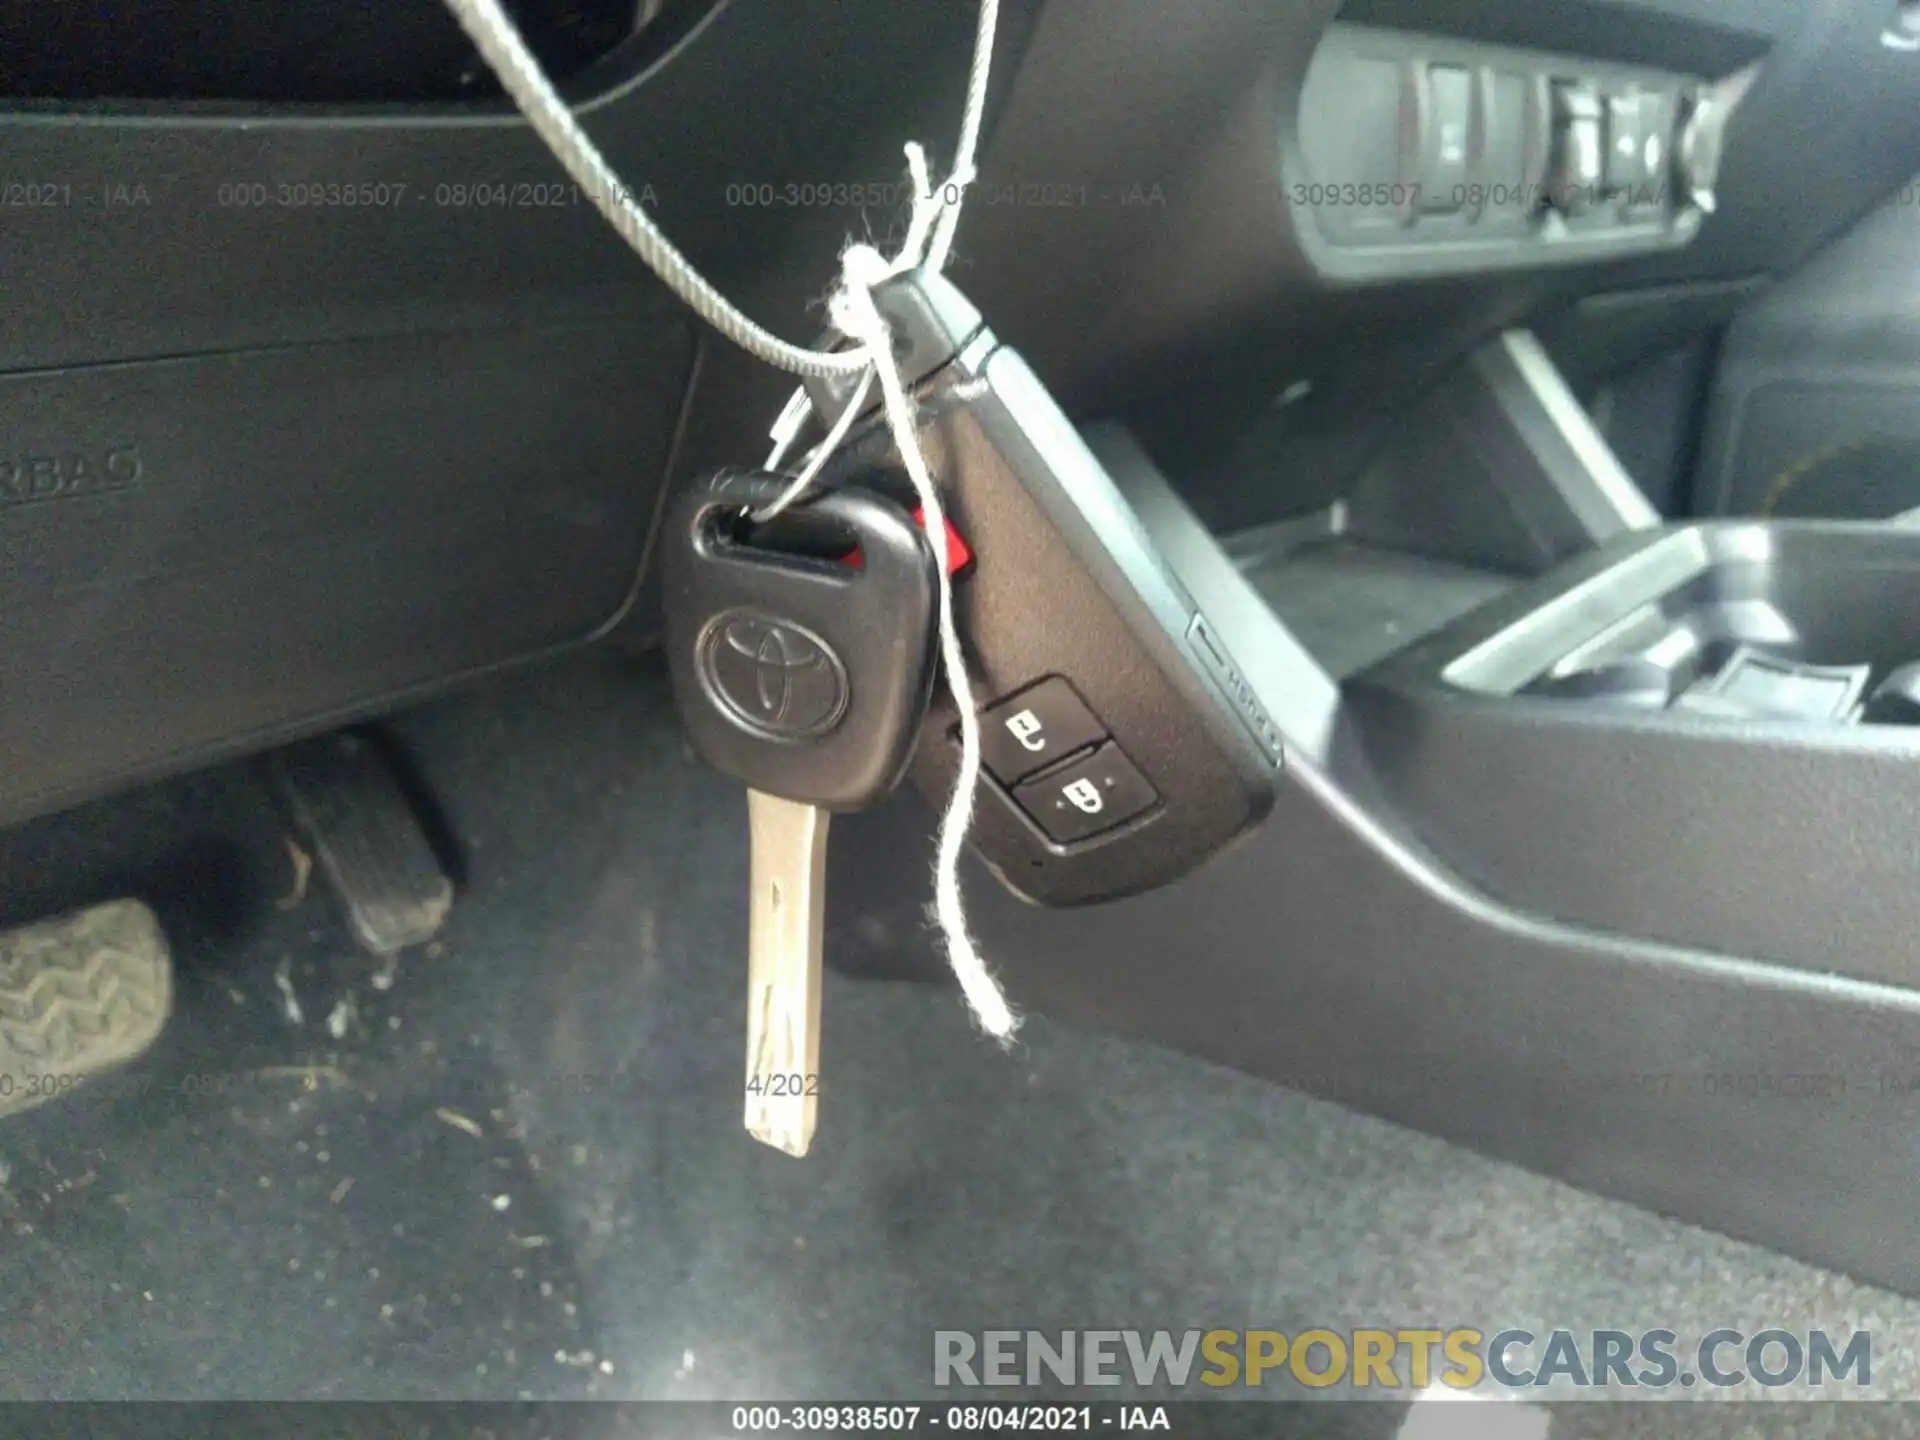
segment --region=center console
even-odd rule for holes
[[[1038,910],[982,876],[968,886],[975,931],[1020,1004],[1169,1044],[1644,1206],[1904,1290],[1920,1291],[1920,1220],[1911,1203],[1920,1028],[1920,742],[1907,678],[1920,654],[1920,534],[1899,524],[1660,522],[1529,337],[1509,334],[1487,346],[1399,425],[1405,438],[1327,511],[1221,537],[1208,530],[1129,431],[1099,426],[1086,439],[1155,551],[1219,634],[1285,745],[1266,822],[1173,886],[1079,910]],[[922,922],[910,902],[929,862],[925,814],[872,812],[837,823],[828,949],[840,964],[882,972]]]
[[[1914,700],[1920,645],[1920,533],[1884,524],[1721,522],[1635,532],[1550,572],[1350,681],[1346,698],[1371,764],[1411,829],[1481,886],[1515,906],[1612,931],[1905,985],[1920,983],[1920,960],[1909,940],[1920,924],[1920,890],[1911,883],[1920,846],[1920,707]]]

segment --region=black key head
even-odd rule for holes
[[[865,808],[896,787],[910,760],[929,701],[936,661],[937,577],[927,537],[902,508],[872,493],[851,487],[822,492],[763,527],[748,517],[780,495],[786,481],[760,472],[725,471],[691,487],[675,500],[661,533],[666,635],[676,700],[697,753],[716,768],[753,789],[839,812]]]

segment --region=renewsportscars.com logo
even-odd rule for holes
[[[1298,1386],[1322,1391],[1335,1387],[1370,1393],[1442,1386],[1456,1390],[1569,1388],[1635,1391],[1686,1388],[1869,1387],[1872,1374],[1871,1332],[1716,1329],[1688,1342],[1671,1329],[1536,1332],[1458,1328],[1255,1330],[935,1331],[934,1384],[941,1387],[1117,1386],[1220,1389]]]

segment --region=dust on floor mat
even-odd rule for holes
[[[0,1281],[10,1322],[0,1381],[4,1398],[878,1398],[929,1394],[935,1330],[1273,1328],[1466,1323],[1483,1328],[1872,1329],[1875,1396],[1920,1394],[1907,1335],[1920,1305],[1156,1048],[1033,1019],[1011,1057],[976,1032],[951,990],[828,977],[823,1058],[830,1080],[813,1155],[800,1163],[747,1141],[741,1130],[745,824],[742,796],[689,758],[651,663],[595,656],[478,690],[405,716],[398,730],[460,846],[465,888],[439,940],[390,964],[362,956],[294,851],[254,769],[241,765],[163,785],[0,836],[0,925],[137,895],[160,915],[178,967],[174,1020],[145,1058],[69,1099],[0,1124]],[[1351,1405],[1331,1434],[1394,1434],[1399,1407]]]

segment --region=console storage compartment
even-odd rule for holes
[[[1372,766],[1408,826],[1467,876],[1517,908],[1627,935],[1911,986],[1920,980],[1920,727],[1888,722],[1919,715],[1898,694],[1920,652],[1920,532],[1879,524],[1719,522],[1629,534],[1496,601],[1349,682],[1346,706]]]

